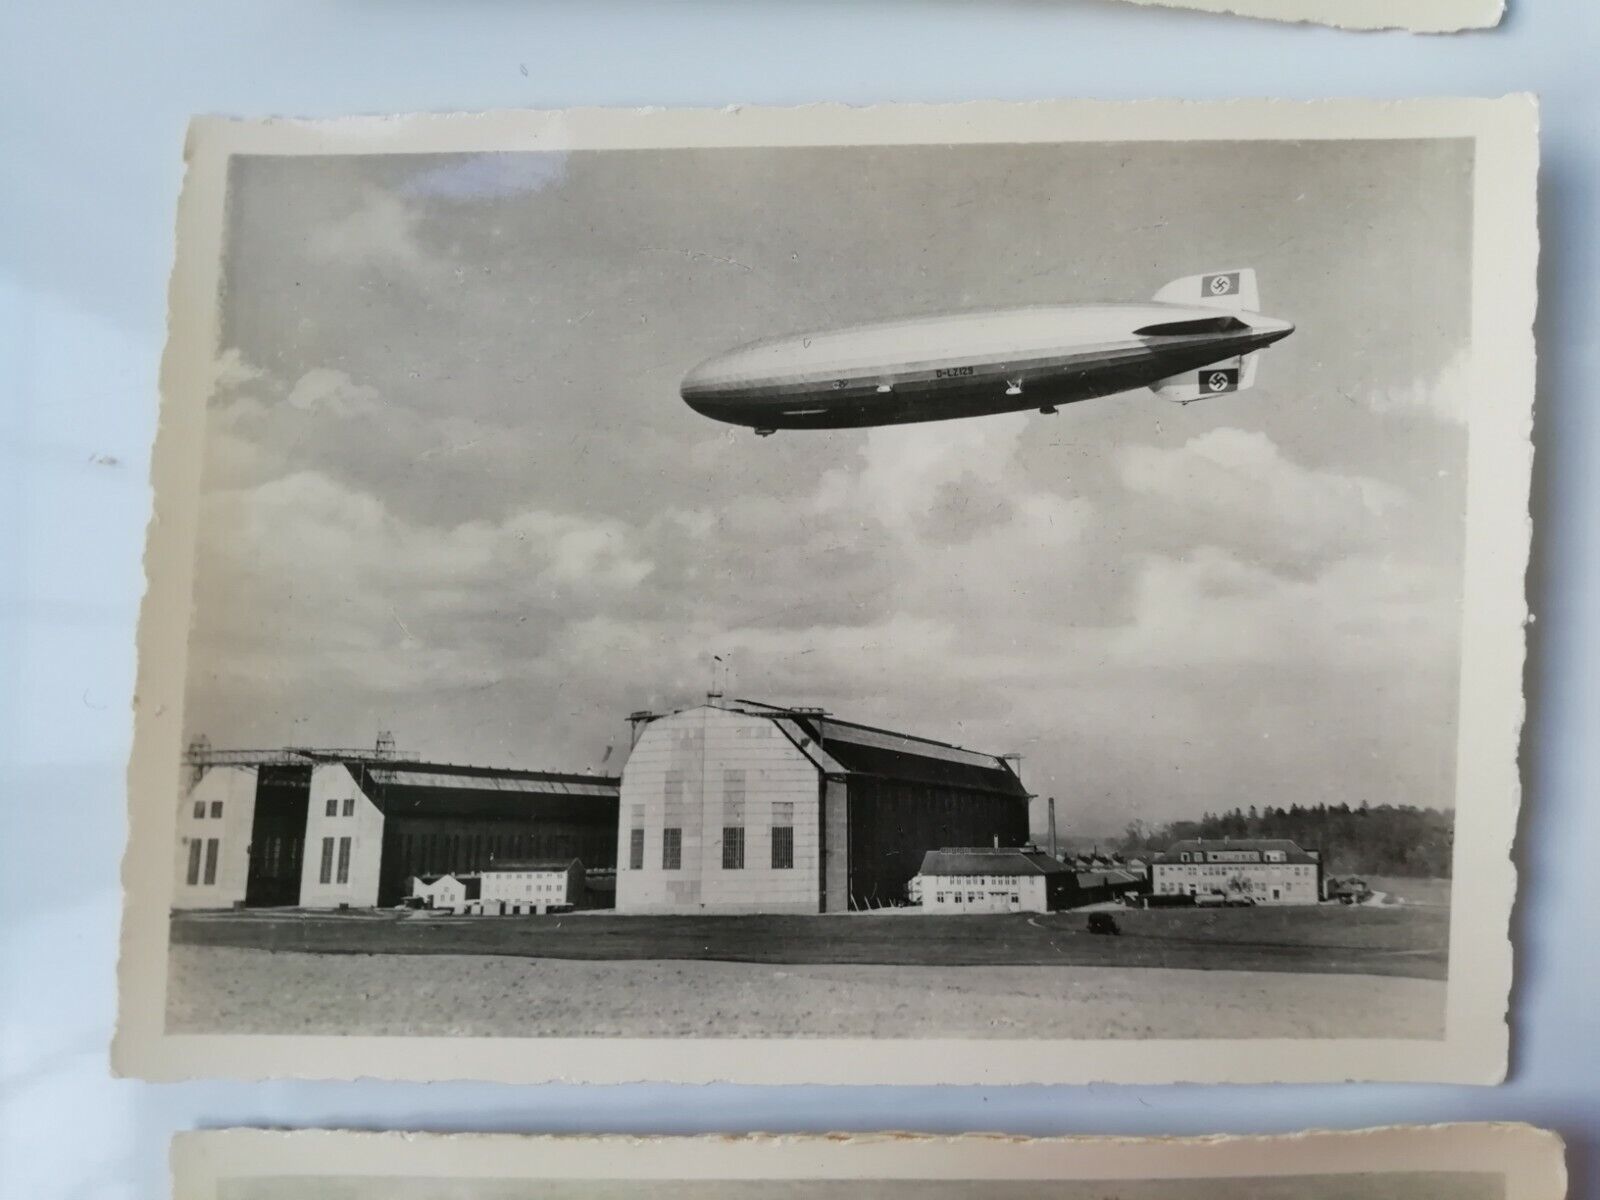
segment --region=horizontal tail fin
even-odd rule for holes
[[[1174,375],[1150,385],[1151,389],[1158,397],[1184,405],[1200,399],[1246,390],[1255,384],[1259,355],[1257,351],[1208,366]]]
[[[1259,311],[1260,307],[1255,270],[1248,268],[1234,268],[1185,277],[1169,283],[1159,290],[1153,298],[1156,302],[1184,305],[1208,305],[1232,310]]]

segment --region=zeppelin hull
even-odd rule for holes
[[[894,323],[754,343],[703,363],[685,378],[681,392],[687,405],[707,417],[760,430],[842,428],[934,421],[1055,407],[1153,385],[1172,376],[1254,351],[1284,336],[1283,323],[1255,324],[1200,315],[1168,306],[1109,306],[1090,310],[1026,310]],[[1147,333],[1150,323],[1180,331],[1170,335]]]
[[[777,378],[732,389],[684,392],[686,403],[701,414],[724,422],[770,429],[843,428],[935,421],[1056,407],[1144,387],[1164,378],[1218,361],[1242,351],[1209,344],[1155,349],[1140,345],[1089,354],[1073,353],[1019,363],[990,361],[931,368],[870,371],[826,380]]]

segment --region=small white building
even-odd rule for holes
[[[1047,912],[1065,906],[1062,900],[1072,887],[1073,870],[1036,847],[951,848],[929,851],[923,859],[918,886],[923,907],[931,911],[961,914],[1009,912]]]
[[[585,897],[585,874],[583,864],[577,859],[551,861],[509,860],[493,863],[482,872],[481,900],[484,912],[511,915],[526,913],[543,914],[555,911],[569,911],[583,905]]]
[[[1249,900],[1257,904],[1316,904],[1323,898],[1321,857],[1288,839],[1194,839],[1176,842],[1152,860],[1151,891],[1153,896],[1189,895],[1196,896],[1217,894]]]
[[[425,907],[459,913],[469,912],[481,896],[481,879],[475,876],[458,877],[452,873],[439,876],[425,876],[413,877],[411,896],[422,901]]]

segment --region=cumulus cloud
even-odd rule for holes
[[[212,396],[225,395],[262,378],[264,372],[258,367],[248,362],[239,348],[230,347],[217,356],[213,363],[213,373]]]
[[[372,270],[387,274],[414,275],[429,273],[436,265],[434,257],[424,246],[420,238],[421,214],[402,198],[390,192],[369,189],[355,209],[342,217],[314,228],[307,239],[307,249],[314,259]]]
[[[1380,555],[1339,559],[1309,579],[1288,578],[1216,548],[1202,547],[1183,559],[1158,558],[1148,561],[1139,575],[1133,620],[1107,633],[1110,654],[1129,664],[1156,663],[1176,672],[1191,666],[1266,666],[1293,663],[1302,668],[1312,660],[1329,670],[1382,668],[1396,656],[1432,650],[1445,630],[1439,628],[1438,578],[1424,569],[1399,565]]]
[[[635,587],[649,575],[653,565],[632,531],[616,521],[534,511],[519,512],[500,522],[474,521],[443,528],[397,518],[381,501],[313,471],[299,471],[252,488],[216,491],[208,502],[200,550],[199,643],[215,667],[233,672],[300,673],[299,686],[311,693],[333,676],[380,689],[448,687],[492,680],[506,673],[505,634],[535,616],[540,637],[611,593]]]
[[[1335,554],[1381,539],[1387,518],[1407,503],[1407,495],[1392,485],[1365,476],[1309,468],[1289,460],[1263,432],[1218,427],[1173,449],[1138,444],[1121,449],[1116,460],[1121,481],[1128,489],[1164,505],[1168,528],[1194,544],[1221,544],[1247,550],[1276,564],[1316,564]]]
[[[378,391],[371,386],[355,383],[346,372],[329,368],[315,368],[304,373],[286,395],[286,403],[304,412],[325,412],[335,417],[344,419],[370,415],[378,411]]]
[[[1367,396],[1370,407],[1379,414],[1425,414],[1445,422],[1464,424],[1468,416],[1471,398],[1472,377],[1469,367],[1470,356],[1463,351],[1453,356],[1436,372],[1401,385],[1375,389]]]

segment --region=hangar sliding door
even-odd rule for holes
[[[245,900],[247,906],[289,906],[299,903],[301,876],[312,767],[306,766],[266,765],[259,767],[250,845]]]

